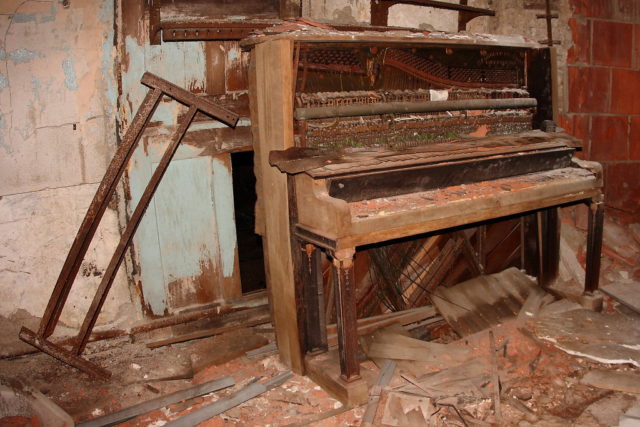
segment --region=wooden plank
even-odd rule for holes
[[[398,312],[394,312],[362,319],[358,319],[357,324],[358,324],[357,331],[358,335],[363,335],[371,333],[377,330],[395,323],[405,325],[423,320],[437,315],[434,307],[429,306]],[[327,327],[327,342],[329,347],[337,345],[337,334],[336,325],[332,324]]]
[[[640,374],[633,372],[623,372],[608,370],[591,370],[581,379],[581,383],[595,387],[610,390],[619,391],[627,393],[633,393],[640,394]]]
[[[116,425],[138,416],[163,407],[199,396],[236,385],[232,377],[223,377],[223,378],[211,381],[169,394],[144,402],[122,410],[118,411],[77,424],[78,427],[98,427]]]
[[[244,355],[249,351],[256,349],[268,343],[268,339],[255,333],[248,327],[232,332],[198,341],[190,346],[190,356],[193,373],[197,374],[210,366],[219,365]]]
[[[600,290],[622,304],[640,314],[640,283],[635,282],[633,283],[613,283],[603,287]]]
[[[497,39],[478,36],[452,37],[439,37],[433,34],[413,33],[407,36],[394,36],[357,32],[338,32],[334,31],[321,33],[317,31],[312,34],[306,31],[262,36],[254,36],[244,39],[241,43],[242,48],[278,40],[298,41],[312,43],[329,43],[338,42],[350,44],[363,43],[388,44],[401,44],[405,46],[422,46],[426,45],[437,46],[496,46],[505,47],[538,48],[542,46],[538,43],[519,37],[501,37]]]
[[[243,329],[247,327],[270,322],[271,317],[267,305],[232,313],[224,317],[213,322],[214,326],[204,330],[200,330],[187,333],[174,337],[153,342],[147,344],[147,348],[155,348],[196,339],[204,338],[235,330]]]
[[[449,364],[451,363],[455,364],[460,363],[468,359],[471,354],[471,349],[462,346],[429,342],[424,341],[396,334],[380,334],[371,345],[368,351],[368,356],[374,358],[400,360],[410,360],[427,362],[439,365],[443,363]]]
[[[255,165],[257,182],[256,187],[263,224],[265,259],[267,282],[271,297],[276,338],[282,360],[298,374],[303,374],[304,368],[301,345],[298,334],[299,324],[291,250],[288,201],[289,197],[287,188],[286,175],[269,166],[268,155],[271,150],[282,150],[293,146],[293,121],[292,66],[293,46],[290,41],[282,40],[256,46],[252,55],[251,78],[254,83],[251,94],[252,128],[254,135]]]
[[[490,367],[484,357],[482,360],[476,359],[466,362],[464,365],[452,367],[433,373],[428,374],[418,379],[419,386],[412,384],[401,387],[399,391],[421,395],[425,395],[425,389],[428,391],[430,396],[436,398],[442,396],[450,396],[460,394],[469,396],[488,397],[482,386],[490,380]]]
[[[529,277],[516,268],[512,267],[502,272],[491,275],[478,277],[458,284],[449,288],[440,287],[433,294],[440,297],[433,300],[434,304],[438,310],[452,327],[463,336],[469,335],[499,324],[510,318],[516,317],[520,312],[526,298],[537,286]],[[531,307],[527,310],[534,310],[534,301],[530,301]],[[538,307],[545,294],[544,291],[538,302]]]
[[[174,427],[191,427],[197,425],[257,396],[281,385],[292,377],[292,373],[288,371],[269,380],[264,383],[256,382],[251,383],[238,392],[226,398],[218,400],[211,404],[203,407],[164,425]]]
[[[223,42],[217,41],[205,41],[206,79],[206,93],[210,95],[220,95],[225,93],[225,54],[223,46]]]
[[[225,61],[225,84],[226,92],[240,91],[247,90],[248,86],[248,67],[249,53],[241,50],[237,41],[224,41]]]

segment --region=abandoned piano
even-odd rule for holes
[[[367,394],[359,369],[352,259],[358,247],[514,215],[529,214],[576,202],[586,202],[590,212],[585,293],[597,290],[602,229],[602,173],[598,164],[578,160],[573,156],[580,141],[556,129],[554,122],[552,55],[550,49],[520,37],[437,33],[375,32],[349,33],[311,27],[304,29],[263,34],[245,40],[244,46],[251,49],[252,111],[258,197],[265,245],[265,260],[279,350],[283,359],[298,373],[306,372],[347,403],[358,403]],[[324,250],[333,260],[337,282],[336,301],[340,372],[333,376],[312,365],[310,355],[326,351],[326,332],[322,304],[322,278],[317,248]]]

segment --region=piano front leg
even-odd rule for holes
[[[600,200],[590,199],[588,206],[589,211],[588,222],[587,247],[586,260],[585,285],[584,292],[590,294],[596,291],[599,285],[599,281],[601,258],[601,253],[603,233],[604,209],[604,203]]]
[[[352,382],[360,379],[358,356],[358,344],[355,289],[353,265],[353,260],[355,253],[355,248],[349,248],[336,251],[332,253],[333,261],[333,270],[336,287],[335,298],[339,352],[341,375],[341,379],[347,382]]]

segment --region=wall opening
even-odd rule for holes
[[[231,153],[234,200],[235,218],[237,235],[238,253],[242,292],[246,293],[266,288],[266,282],[264,270],[264,257],[261,237],[255,233],[255,206],[257,198],[255,187],[257,182],[254,173],[254,153],[250,151]]]

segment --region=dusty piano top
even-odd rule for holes
[[[504,35],[461,33],[451,33],[439,31],[427,32],[417,32],[399,29],[392,29],[388,31],[340,31],[325,25],[298,21],[267,28],[259,31],[255,34],[241,41],[241,47],[248,48],[267,41],[284,39],[308,43],[369,43],[392,44],[427,44],[479,46],[494,46],[520,48],[540,48],[545,47],[535,41],[519,35]]]

